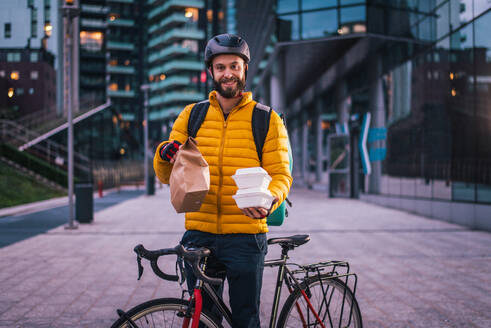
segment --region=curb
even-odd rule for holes
[[[25,204],[0,209],[0,218],[8,216],[15,216],[28,214],[57,207],[64,206],[68,206],[68,195],[63,197],[53,198],[51,199]],[[104,195],[122,190],[139,190],[141,187],[127,186],[123,186],[119,188],[113,188],[104,190]],[[93,195],[94,199],[99,198],[97,190]],[[74,197],[75,200],[75,194]]]

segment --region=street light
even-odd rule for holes
[[[67,141],[68,147],[68,187],[69,209],[69,217],[67,226],[64,227],[67,229],[76,229],[77,227],[74,222],[74,213],[73,194],[74,184],[73,155],[73,139],[72,86],[72,74],[73,28],[73,19],[79,15],[80,11],[74,0],[65,0],[63,5],[60,9],[64,18],[64,26],[65,32],[63,41],[64,43],[64,68],[65,73],[64,82],[65,104],[67,112],[68,126],[68,136]]]
[[[148,93],[150,89],[150,84],[144,84],[140,87],[144,94],[144,119],[143,123],[144,131],[144,151],[143,155],[144,159],[144,176],[146,195],[151,195],[150,188],[149,182],[148,151],[149,146],[148,143]]]

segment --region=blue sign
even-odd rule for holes
[[[370,175],[371,171],[371,167],[369,154],[367,148],[367,142],[369,129],[371,118],[371,113],[365,113],[363,119],[361,127],[360,135],[359,140],[359,146],[360,156],[364,174]]]
[[[387,150],[386,148],[371,148],[369,151],[369,157],[371,162],[377,161],[381,161],[385,159]]]
[[[370,128],[368,134],[368,143],[369,143],[380,140],[385,140],[387,137],[387,129],[385,128]]]

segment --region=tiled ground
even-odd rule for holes
[[[491,233],[472,231],[458,226],[353,200],[329,199],[320,193],[297,188],[290,195],[294,205],[284,226],[272,228],[269,237],[302,233],[310,233],[312,241],[291,253],[291,260],[300,263],[331,259],[347,260],[358,275],[357,297],[362,311],[365,327],[491,327]],[[108,327],[116,318],[115,308],[128,309],[146,300],[159,297],[180,296],[180,288],[171,282],[158,280],[147,264],[142,280],[137,281],[137,267],[132,247],[141,242],[148,248],[170,247],[177,244],[183,232],[183,217],[174,213],[169,201],[168,188],[164,187],[153,197],[142,196],[96,212],[94,224],[80,226],[78,230],[68,231],[60,227],[0,249],[0,327]],[[262,304],[262,326],[267,327],[276,272],[265,268]],[[278,256],[278,250],[271,245],[268,258]],[[168,270],[175,270],[171,259],[163,263]]]

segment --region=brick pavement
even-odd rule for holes
[[[294,205],[283,227],[272,227],[269,237],[302,233],[310,233],[312,241],[292,252],[292,260],[301,263],[329,259],[348,260],[359,276],[357,295],[366,327],[491,327],[491,274],[491,234],[467,229],[454,225],[354,200],[338,199],[327,199],[323,194],[303,189],[294,189],[291,195]],[[142,281],[137,281],[137,267],[132,248],[139,242],[151,249],[177,245],[183,230],[183,216],[175,214],[168,200],[168,187],[163,187],[152,197],[141,196],[97,212],[93,224],[80,226],[78,230],[67,231],[60,227],[0,249],[0,327],[108,327],[116,319],[115,308],[127,309],[149,298],[180,295],[180,289],[173,283],[156,278],[147,264]],[[265,269],[262,303],[262,325],[267,327],[275,273],[270,269]],[[271,246],[268,257],[274,257],[280,252]],[[174,266],[170,260],[163,263],[168,270],[173,270]]]

